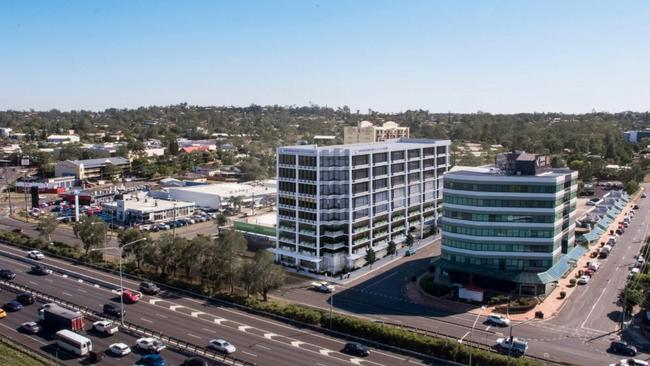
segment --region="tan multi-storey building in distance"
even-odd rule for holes
[[[383,123],[382,126],[376,126],[368,121],[362,121],[356,126],[348,126],[344,127],[344,144],[365,143],[383,142],[389,139],[405,138],[409,138],[409,127],[400,127],[397,123],[390,121]]]

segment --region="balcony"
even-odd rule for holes
[[[293,232],[295,231],[295,227],[289,226],[285,226],[281,225],[277,227],[279,228],[277,229],[285,231]]]
[[[316,230],[304,229],[300,229],[299,232],[301,234],[309,235],[311,236],[315,236],[316,234]]]
[[[392,221],[395,222],[395,221],[404,220],[405,216],[402,214],[397,216],[392,217]]]
[[[380,238],[388,235],[388,231],[382,231],[380,232],[374,233],[373,236],[375,238]]]
[[[374,222],[373,225],[375,228],[383,226],[388,224],[388,220],[382,220],[380,221]]]
[[[368,225],[360,227],[358,227],[353,229],[352,232],[355,234],[361,232],[366,231],[370,229],[370,226]]]
[[[347,243],[345,241],[341,241],[341,242],[322,244],[321,245],[321,249],[337,250],[342,248],[346,248],[347,247]]]
[[[353,241],[353,246],[356,246],[368,243],[370,241],[369,237],[365,237]]]
[[[295,244],[295,238],[290,238],[281,236],[277,239],[281,242],[284,243]]]
[[[314,248],[314,249],[316,248],[316,244],[315,242],[301,241],[300,240],[299,245],[303,247]]]
[[[404,225],[401,225],[393,227],[391,229],[392,232],[403,232],[405,228],[405,226]]]
[[[323,233],[324,236],[331,237],[335,237],[345,235],[345,232],[342,230],[332,231],[328,230],[324,230]]]

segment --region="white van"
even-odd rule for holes
[[[92,351],[92,343],[90,339],[69,330],[64,329],[55,333],[55,337],[57,345],[62,348],[71,352],[79,356],[84,356]]]

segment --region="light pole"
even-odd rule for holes
[[[512,332],[513,328],[524,324],[529,323],[540,319],[536,318],[532,318],[530,319],[529,319],[514,325],[510,325],[509,334],[509,340],[511,343],[511,345],[508,351],[508,355],[509,357],[511,353],[513,348],[514,342],[513,343],[514,340]]]
[[[483,312],[486,308],[486,306],[481,306],[480,311],[477,315],[475,320],[470,331],[469,337],[469,341],[471,344],[473,336],[473,332],[478,321]],[[473,347],[470,343],[469,356],[469,366],[473,365],[472,364],[472,359]]]
[[[135,244],[139,242],[148,240],[148,238],[144,237],[117,247],[112,247],[98,248],[91,250],[94,251],[119,250],[118,262],[119,266],[120,288],[120,303],[121,307],[120,320],[121,324],[124,325],[124,321],[123,319],[124,313],[123,290],[124,290],[123,285],[122,260],[122,254],[125,247]]]
[[[333,303],[334,299],[335,289],[333,289],[330,298],[330,302],[329,321],[329,326],[330,330],[332,329],[333,313]]]

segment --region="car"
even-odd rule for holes
[[[583,285],[588,284],[589,280],[590,280],[590,276],[586,275],[582,275],[578,280],[577,283]]]
[[[37,275],[48,275],[52,273],[52,270],[43,265],[35,265],[31,267],[31,273]]]
[[[637,259],[636,263],[640,265],[643,265],[645,262],[645,258],[643,256],[639,256]]]
[[[324,293],[330,293],[334,291],[335,287],[327,282],[328,281],[318,281],[316,282],[312,282],[311,284],[311,288],[316,291]]]
[[[596,206],[597,204],[597,202],[593,201],[587,201],[586,204],[588,206]]]
[[[619,365],[624,366],[648,366],[649,364],[648,362],[643,360],[637,359],[623,359],[619,361]]]
[[[104,354],[103,352],[95,351],[90,351],[84,363],[88,363],[93,364],[98,363],[104,358]]]
[[[108,351],[112,354],[119,357],[124,356],[130,353],[131,352],[131,348],[127,345],[123,343],[114,343],[109,346]]]
[[[25,292],[18,294],[16,297],[16,301],[17,301],[22,305],[29,305],[34,304],[35,300],[35,298],[33,294],[29,292]]]
[[[124,302],[129,304],[133,304],[138,302],[141,299],[142,295],[140,292],[138,292],[126,289],[122,291],[122,297]]]
[[[156,295],[160,293],[160,288],[155,284],[152,282],[146,281],[140,283],[140,290],[144,293],[148,295]]]
[[[646,193],[642,193],[641,198],[646,198],[647,197]]]
[[[502,326],[506,326],[510,325],[510,319],[504,316],[505,315],[496,314],[492,314],[487,317],[486,321],[491,324]]]
[[[163,357],[158,354],[151,354],[143,356],[140,360],[138,360],[135,364],[135,366],[166,366],[166,361]]]
[[[210,362],[206,359],[199,357],[191,357],[184,360],[184,362],[179,366],[210,366]]]
[[[112,303],[108,303],[103,305],[103,312],[108,315],[116,317],[123,317],[126,315],[126,311],[123,311],[121,315],[120,306],[117,305]]]
[[[28,258],[36,260],[41,260],[45,257],[43,253],[37,250],[33,250],[28,252]]]
[[[501,352],[506,354],[510,354],[516,356],[520,356],[524,355],[528,348],[528,343],[522,339],[514,337],[510,337],[506,338],[498,338],[496,342],[496,349]]]
[[[146,225],[140,225],[139,228],[140,230],[147,231],[151,231],[152,227],[152,225],[144,224]]]
[[[228,354],[234,353],[236,351],[236,347],[228,342],[228,341],[221,339],[213,339],[208,342],[207,348],[214,349],[214,350]]]
[[[161,341],[157,339],[149,337],[139,338],[136,342],[136,346],[140,349],[144,351],[154,353],[158,353],[166,348],[165,344]]]
[[[103,333],[107,335],[111,335],[116,333],[119,331],[119,327],[113,322],[108,320],[101,320],[93,323],[93,329],[94,329],[99,332]]]
[[[638,351],[637,351],[636,347],[633,346],[622,340],[617,340],[610,343],[609,351],[613,352],[611,353],[624,354],[630,356],[636,356]]]
[[[16,273],[8,269],[4,269],[0,270],[0,278],[8,280],[14,279],[16,277]]]
[[[414,248],[410,247],[406,250],[405,255],[406,257],[410,256],[415,255],[416,251]]]
[[[171,228],[168,224],[162,223],[160,224],[159,224],[155,227],[159,230],[169,230]]]
[[[13,233],[22,234],[24,233],[24,230],[20,228],[16,228],[12,230]]]
[[[628,278],[630,278],[634,276],[636,274],[640,273],[640,268],[636,267],[635,267],[631,269],[628,275]]]
[[[25,322],[21,324],[20,329],[24,332],[28,334],[34,334],[39,333],[42,329],[38,323],[31,321],[29,322]]]
[[[355,342],[347,342],[344,346],[343,350],[341,351],[344,353],[350,354],[352,355],[365,357],[369,356],[369,351],[368,347],[362,344]]]
[[[633,209],[638,210],[640,208],[639,205],[635,205],[634,204]]]
[[[23,307],[23,305],[18,302],[19,301],[13,300],[3,305],[3,309],[10,312],[15,312],[21,310]]]

